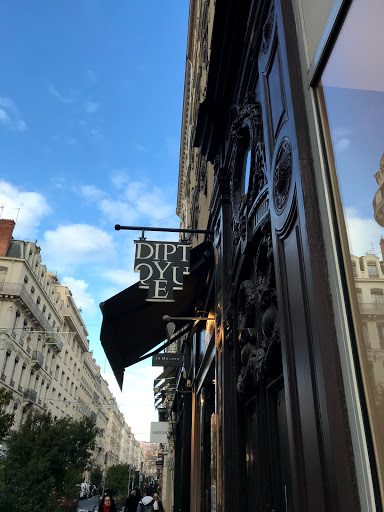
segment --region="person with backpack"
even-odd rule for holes
[[[137,508],[137,512],[153,512],[154,510],[154,501],[151,495],[151,491],[150,489],[146,489],[146,496],[141,499],[139,503]]]

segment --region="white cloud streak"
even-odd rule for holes
[[[9,183],[5,181],[0,181],[0,204],[4,207],[2,213],[2,218],[6,218],[15,220],[16,224],[14,232],[16,237],[23,239],[30,239],[36,236],[37,229],[40,223],[42,218],[46,216],[51,210],[44,196],[40,193],[28,191],[23,191]]]
[[[376,223],[376,221],[372,218],[365,218],[361,217],[356,209],[352,208],[346,208],[346,223],[351,255],[352,254],[359,257],[365,255],[373,246],[379,253],[380,245],[379,247],[380,238],[384,236],[384,229]]]
[[[70,89],[68,93],[66,94],[61,93],[55,86],[51,83],[48,88],[49,93],[60,102],[64,104],[71,104],[75,101],[76,93],[73,89]]]
[[[61,280],[62,284],[70,289],[73,295],[74,300],[78,308],[80,308],[86,313],[91,315],[96,313],[98,309],[93,298],[91,296],[87,291],[88,285],[84,280],[72,278],[74,277],[64,276]]]
[[[20,118],[19,110],[14,102],[10,98],[4,97],[0,97],[0,125],[5,126],[8,130],[21,133],[27,131],[27,125],[25,121]]]
[[[44,257],[48,262],[51,267],[62,271],[77,265],[89,265],[95,263],[101,263],[109,261],[114,257],[114,247],[112,238],[109,234],[94,226],[86,224],[73,224],[71,225],[61,225],[55,230],[49,230],[44,233],[44,240],[41,244],[44,252]]]

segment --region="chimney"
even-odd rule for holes
[[[382,257],[383,262],[384,260],[384,240],[382,237],[380,240],[380,246]]]
[[[13,231],[15,224],[15,220],[5,219],[0,219],[0,258],[6,255],[12,236]]]

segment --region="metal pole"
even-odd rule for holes
[[[213,231],[211,230],[186,229],[168,228],[148,227],[126,226],[122,226],[116,223],[115,230],[129,230],[142,231],[142,236],[145,230],[146,231],[169,232],[186,233],[197,233],[213,235]]]

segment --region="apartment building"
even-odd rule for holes
[[[14,429],[18,429],[29,410],[50,411],[55,418],[69,416],[78,419],[84,416],[92,417],[103,433],[97,439],[94,455],[95,464],[103,467],[128,462],[131,441],[124,433],[128,428],[106,381],[100,374],[100,368],[89,349],[88,332],[70,290],[61,283],[57,275],[48,271],[41,258],[40,249],[35,242],[12,239],[14,220],[0,219],[0,386],[12,390],[14,396],[6,411],[15,413]]]

